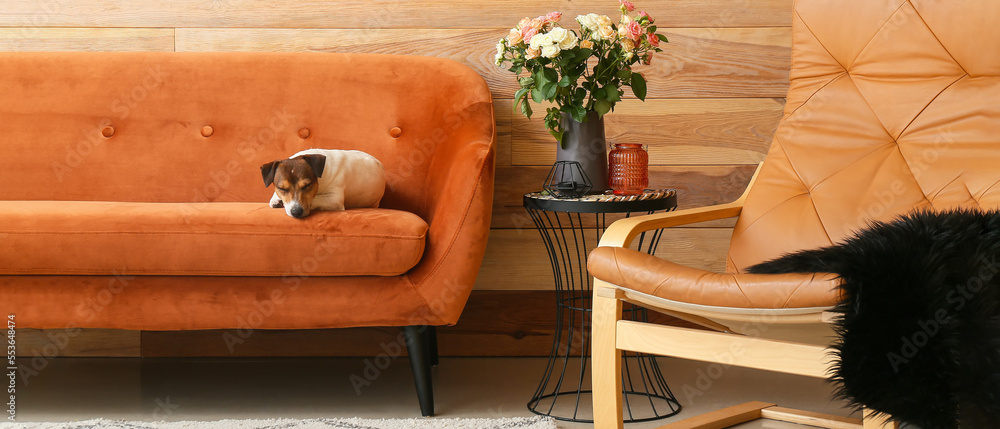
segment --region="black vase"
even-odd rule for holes
[[[562,143],[557,147],[557,161],[575,161],[579,163],[592,184],[590,194],[601,194],[608,190],[608,164],[607,147],[603,117],[599,116],[596,112],[588,112],[584,122],[578,122],[570,115],[562,112],[561,125],[564,132]]]

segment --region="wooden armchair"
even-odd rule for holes
[[[1000,116],[995,100],[1000,93],[1000,25],[1000,2],[978,0],[956,3],[943,0],[797,0],[794,5],[792,70],[784,114],[768,154],[743,196],[734,203],[620,220],[609,227],[588,263],[594,277],[593,360],[595,427],[621,427],[620,350],[628,350],[824,378],[830,367],[828,347],[835,337],[829,322],[838,315],[828,311],[839,302],[837,278],[831,274],[746,274],[745,268],[793,251],[832,245],[873,220],[888,220],[918,208],[995,207],[1000,205],[1000,186],[996,181],[996,166],[1000,164],[997,135]],[[633,239],[644,231],[737,216],[725,273],[714,273],[683,266],[628,249]],[[750,403],[671,424],[667,428],[720,428],[763,417],[825,427],[894,427],[887,417],[866,412],[862,420],[793,411],[762,403]],[[696,330],[621,320],[622,303],[626,301],[669,314],[713,330]]]

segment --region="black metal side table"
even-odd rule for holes
[[[590,251],[596,247],[607,225],[608,214],[621,214],[627,217],[632,214],[648,214],[675,209],[677,205],[676,192],[672,190],[661,190],[630,197],[617,197],[610,195],[593,195],[572,199],[559,199],[539,193],[524,194],[523,204],[537,227],[550,257],[557,296],[557,319],[556,334],[547,368],[534,395],[527,405],[532,412],[566,421],[592,423],[592,395],[589,361],[591,343],[592,279],[587,270],[586,261]],[[625,422],[639,422],[669,417],[679,412],[681,407],[664,379],[654,356],[636,353],[623,353],[622,384]],[[642,234],[633,246],[653,254],[658,246],[663,229]],[[625,303],[622,318],[647,321],[647,309]]]

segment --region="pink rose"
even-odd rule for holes
[[[651,32],[652,33],[647,33],[646,38],[647,36],[647,40],[652,47],[658,47],[660,43],[660,40],[656,34]]]
[[[523,40],[525,44],[530,44],[531,40],[534,36],[538,34],[538,30],[531,26],[527,26],[521,29],[521,35]]]
[[[625,11],[634,11],[635,8],[633,4],[628,0],[620,0],[622,7]]]
[[[521,19],[516,28],[523,31],[525,27],[529,26],[531,21],[530,18],[524,17],[526,18]]]
[[[628,37],[637,43],[641,40],[642,32],[642,28],[640,24],[636,21],[632,21],[626,26]]]
[[[548,13],[545,18],[548,22],[557,22],[561,21],[562,13],[557,11],[553,11],[553,12]]]
[[[652,24],[654,21],[654,19],[644,11],[640,11],[639,14],[640,17],[645,17],[648,19],[648,23]]]
[[[541,30],[545,24],[545,18],[544,16],[540,16],[530,21],[530,25],[531,27],[536,29],[537,30]]]

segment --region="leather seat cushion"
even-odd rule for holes
[[[360,209],[336,212],[316,211],[304,220],[290,218],[282,209],[272,209],[265,203],[165,203],[6,201],[0,207],[0,275],[24,274],[262,276],[356,276],[365,275],[394,276],[403,274],[419,262],[423,254],[428,224],[418,216],[405,211],[382,209]]]

